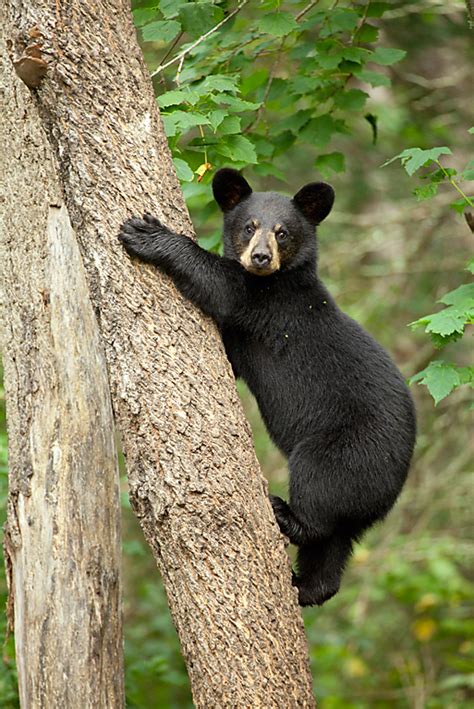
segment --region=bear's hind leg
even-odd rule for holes
[[[299,602],[301,606],[321,605],[328,600],[338,592],[345,567],[352,552],[352,540],[347,536],[335,534],[327,539],[301,546],[298,551],[298,573],[294,581],[299,591]]]

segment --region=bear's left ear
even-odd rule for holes
[[[317,225],[325,219],[331,211],[335,197],[334,189],[328,184],[323,182],[318,182],[314,183],[309,183],[299,190],[292,200],[295,205],[303,214],[311,224]]]
[[[226,212],[232,209],[240,202],[252,193],[252,189],[246,180],[237,170],[230,168],[222,168],[215,174],[212,185],[214,197],[222,211]]]

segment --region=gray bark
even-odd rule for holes
[[[2,105],[0,115],[1,229],[2,342],[9,434],[9,495],[5,547],[10,594],[10,621],[14,621],[20,698],[22,707],[119,707],[123,705],[122,638],[120,596],[120,512],[113,421],[104,354],[77,243],[61,189],[57,166],[31,93],[16,76],[2,44]]]
[[[38,25],[45,41],[41,52],[50,65],[37,91],[40,112],[59,165],[66,204],[82,250],[90,290],[104,339],[113,405],[127,460],[131,501],[160,569],[189,673],[196,707],[308,707],[314,705],[303,625],[292,586],[288,559],[266,495],[267,489],[256,462],[249,427],[244,418],[220,339],[214,325],[178,294],[168,279],[149,267],[130,261],[115,239],[120,223],[132,213],[153,212],[178,232],[192,230],[174,170],[151,87],[132,26],[128,2],[97,1],[71,2],[10,0],[7,32],[18,55],[30,27]]]

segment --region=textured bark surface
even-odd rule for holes
[[[129,214],[150,210],[178,232],[191,228],[129,12],[129,2],[71,0],[67,2],[10,0],[6,31],[12,43],[11,53],[17,58],[30,28],[37,25],[44,38],[43,55],[49,62],[47,74],[36,93],[42,119],[59,163],[67,208],[80,242],[95,308],[104,338],[113,404],[127,459],[132,505],[160,567],[191,681],[197,707],[308,707],[314,705],[303,625],[290,579],[289,562],[266,495],[266,485],[256,463],[249,427],[244,418],[218,333],[211,322],[178,295],[171,282],[151,268],[130,261],[115,238],[120,224]]]
[[[11,600],[14,608],[16,653],[22,707],[119,707],[123,705],[123,686],[120,587],[120,510],[113,421],[104,355],[76,238],[73,232],[60,187],[55,160],[30,92],[12,71],[11,61],[2,51],[0,131],[0,213],[1,258],[0,262],[2,339],[9,435],[9,496],[5,548]]]

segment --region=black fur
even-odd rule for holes
[[[255,396],[271,438],[288,458],[290,475],[289,504],[272,495],[271,502],[280,528],[298,548],[298,573],[294,578],[302,605],[321,604],[336,593],[354,541],[391,509],[406,479],[415,440],[415,414],[411,398],[402,377],[386,352],[353,320],[341,312],[316,274],[317,253],[314,226],[328,215],[335,197],[331,186],[316,182],[302,188],[292,200],[276,193],[253,193],[244,178],[234,170],[224,169],[215,174],[214,194],[224,213],[224,258],[206,252],[190,239],[174,233],[151,216],[127,220],[119,236],[127,252],[160,267],[171,276],[182,293],[218,323],[235,376],[243,378]],[[267,235],[278,226],[280,269],[266,276],[249,273],[238,261],[249,242],[253,222]]]

